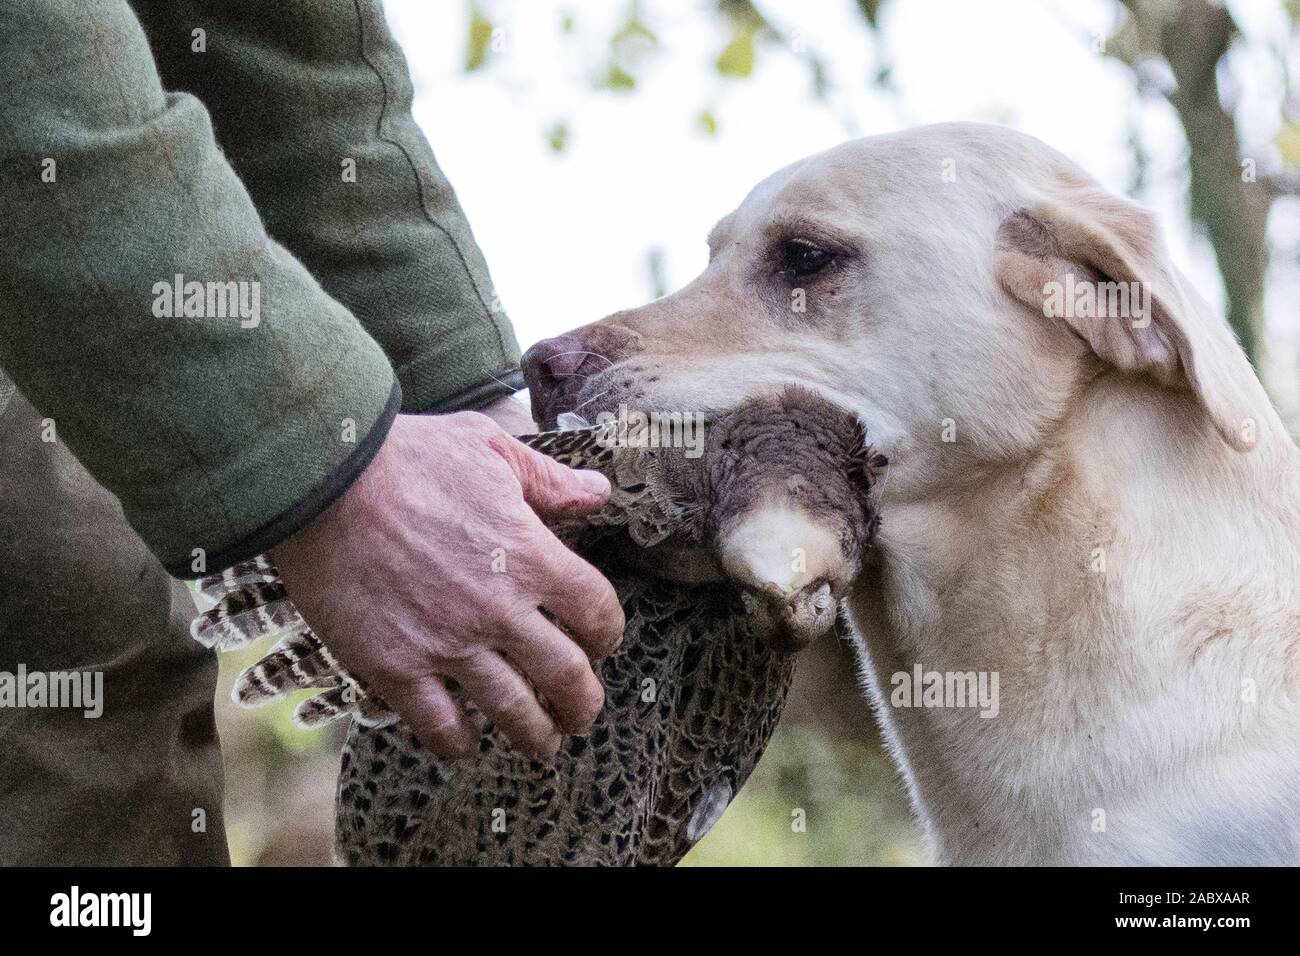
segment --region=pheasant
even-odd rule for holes
[[[680,447],[654,447],[645,428],[619,433],[617,421],[544,433],[520,440],[568,465],[602,471],[611,481],[611,498],[596,514],[551,525],[559,537],[606,573],[622,600],[627,621],[624,642],[597,670],[606,688],[606,706],[587,735],[567,737],[552,764],[521,756],[489,722],[475,759],[447,763],[430,754],[377,696],[342,666],[293,609],[271,561],[261,557],[199,581],[197,595],[211,605],[193,622],[193,636],[209,647],[228,650],[273,632],[282,635],[269,654],[238,677],[231,696],[242,706],[258,706],[305,687],[323,690],[299,705],[295,719],[310,727],[345,715],[354,718],[342,755],[336,805],[336,852],[349,865],[673,865],[715,824],[760,758],[784,707],[798,649],[835,627],[839,600],[856,576],[878,525],[876,479],[886,461],[871,451],[857,419],[804,389],[790,388],[777,395],[753,399],[707,422],[702,454],[694,458]]]

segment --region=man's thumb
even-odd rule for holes
[[[585,512],[595,510],[603,504],[610,492],[610,484],[607,478],[597,471],[570,468],[512,439],[510,452],[506,457],[521,484],[525,501],[536,511],[543,514]]]

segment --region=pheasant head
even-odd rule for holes
[[[706,434],[703,477],[708,486],[705,534],[729,579],[741,587],[741,598],[758,631],[784,650],[799,650],[834,627],[840,600],[858,575],[879,521],[873,491],[875,475],[886,463],[883,456],[871,453],[858,418],[804,389],[790,387],[778,395],[751,400],[718,419]]]
[[[678,510],[677,525],[689,533],[687,548],[678,534],[645,555],[670,575],[701,564],[692,549],[699,548],[718,577],[738,587],[741,600],[757,631],[783,650],[799,650],[833,627],[840,600],[858,574],[878,524],[874,481],[886,461],[867,447],[863,428],[856,417],[803,388],[791,387],[778,394],[750,399],[729,411],[708,417],[702,456],[694,459],[663,452],[647,471],[658,478],[661,499],[669,496]]]

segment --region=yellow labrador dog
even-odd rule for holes
[[[965,864],[1300,864],[1300,502],[1297,451],[1231,333],[1170,262],[1148,212],[1105,191],[1066,158],[1030,137],[988,125],[950,124],[854,141],[789,166],[760,184],[710,235],[710,265],[682,291],[534,346],[524,362],[537,418],[548,425],[563,411],[723,409],[746,397],[798,382],[855,411],[888,459],[879,543],[846,602],[858,636],[863,678],[937,861]],[[782,513],[751,546],[819,551],[798,513]],[[819,572],[757,557],[781,587],[798,588]]]

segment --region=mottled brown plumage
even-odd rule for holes
[[[794,665],[790,651],[833,626],[836,601],[855,575],[877,524],[871,485],[883,460],[869,453],[857,420],[804,390],[791,389],[777,396],[756,399],[709,421],[702,457],[690,457],[684,448],[639,447],[637,433],[619,436],[616,423],[524,438],[532,446],[574,467],[596,468],[612,479],[611,500],[595,516],[552,526],[563,539],[608,574],[624,604],[628,627],[620,651],[598,664],[608,703],[588,735],[567,738],[552,765],[522,757],[489,723],[477,759],[447,764],[426,751],[380,701],[335,661],[299,618],[269,656],[240,676],[233,693],[241,704],[265,703],[301,686],[327,689],[299,707],[298,720],[314,724],[349,712],[356,716],[342,757],[335,832],[340,859],[350,864],[672,864],[716,821],[751,772],[780,716]],[[231,646],[263,624],[282,626],[294,616],[272,567],[265,563],[212,577],[201,586],[220,602],[195,622],[195,636],[209,645]],[[802,551],[801,541],[782,534],[810,534],[835,546],[813,548],[812,564],[785,580],[766,580],[772,557],[749,554],[745,529],[758,516],[792,513],[799,521],[779,520],[753,551]]]

